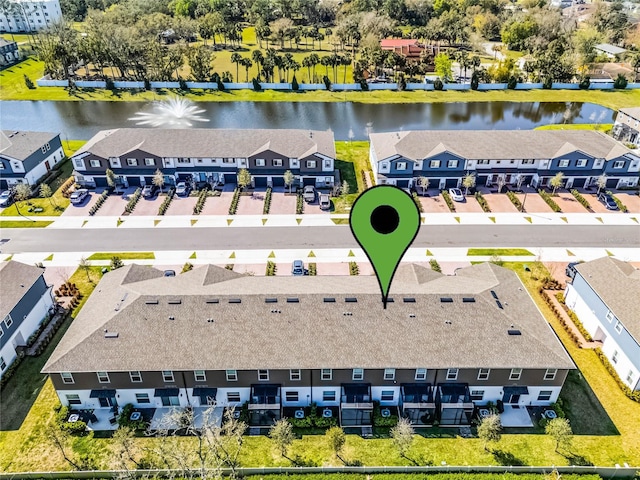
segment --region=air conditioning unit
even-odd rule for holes
[[[389,408],[382,408],[380,412],[382,417],[384,418],[388,418],[391,416],[391,412]]]
[[[557,413],[553,410],[546,410],[544,413],[545,416],[549,419],[553,419],[557,418]]]
[[[332,410],[328,408],[325,408],[322,413],[322,417],[325,418],[332,418],[333,414]]]
[[[305,413],[303,409],[300,409],[295,411],[294,415],[296,419],[302,419],[305,417]]]
[[[233,417],[234,419],[238,419],[240,418],[241,412],[240,410],[234,410],[233,413]]]

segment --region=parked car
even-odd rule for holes
[[[73,204],[78,204],[82,203],[89,193],[87,189],[78,189],[71,194],[70,198],[70,202]]]
[[[316,199],[316,191],[315,187],[311,185],[308,185],[304,187],[303,193],[303,197],[306,203],[313,203]]]
[[[448,191],[452,199],[457,202],[463,202],[464,200],[464,196],[460,188],[450,188]]]
[[[142,192],[142,196],[145,198],[150,198],[155,196],[158,190],[157,186],[152,184],[148,184],[143,187]]]
[[[329,210],[331,206],[330,198],[328,194],[321,194],[319,198],[319,203],[320,209],[325,210]]]
[[[605,192],[599,192],[598,197],[599,201],[603,203],[608,210],[618,210],[618,207],[615,201],[612,196]]]
[[[175,270],[165,270],[164,272],[164,276],[167,277],[175,277],[176,275],[176,274]]]
[[[304,264],[302,260],[294,260],[293,264],[292,265],[292,275],[297,276],[309,275],[308,274],[308,270],[304,269]]]
[[[190,185],[185,182],[179,182],[176,187],[176,192],[175,190],[176,195],[181,196],[188,196],[190,192],[191,188]]]
[[[0,194],[0,207],[6,207],[12,204],[14,196],[12,190],[6,190],[1,193]]]

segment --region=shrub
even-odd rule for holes
[[[133,195],[130,198],[126,206],[125,207],[125,212],[123,213],[129,214],[134,210],[135,206],[139,200],[142,192],[142,188],[137,188]]]
[[[481,193],[477,191],[475,194],[475,197],[477,201],[481,207],[484,212],[490,213],[491,211],[490,207],[488,203]]]
[[[591,336],[577,316],[573,311],[569,310],[565,303],[564,298],[564,292],[558,292],[555,296],[558,301],[563,307],[563,308],[581,334],[587,342],[593,341]]]
[[[431,259],[429,262],[431,269],[434,271],[441,273],[442,271],[440,266],[436,259]]]
[[[188,85],[187,87],[187,83],[184,79],[180,78],[178,81],[179,85],[179,89],[183,91],[188,91],[189,89]]]
[[[144,81],[144,89],[148,91],[151,90],[151,84],[149,79],[145,78]]]
[[[65,431],[71,434],[80,434],[85,432],[87,425],[84,421],[79,420],[74,422],[63,422],[60,426],[61,430]]]
[[[625,395],[630,399],[636,402],[640,402],[640,391],[631,390],[629,386],[624,383],[615,370],[604,353],[603,353],[599,347],[595,351],[598,357],[601,361],[607,370],[611,375]]]
[[[236,213],[240,197],[240,188],[235,188],[231,203],[229,209],[229,213],[230,215],[234,215]]]
[[[523,211],[523,206],[522,204],[515,193],[507,190],[506,194],[509,199],[516,208],[519,211]]]
[[[368,91],[369,89],[369,85],[366,81],[365,79],[362,79],[359,81],[360,85],[362,91]]]
[[[621,212],[627,213],[628,209],[611,191],[607,191],[606,193],[611,196]]]
[[[270,206],[272,197],[272,188],[268,187],[266,190],[263,208],[263,214],[269,214],[270,210]]]
[[[303,196],[301,191],[299,191],[297,195],[296,208],[296,214],[303,214],[304,210],[304,201]]]
[[[323,78],[323,82],[325,85],[325,89],[327,90],[331,90],[331,86],[332,86],[330,79],[325,75]]]
[[[256,78],[253,78],[252,80],[253,90],[258,92],[263,90],[259,82]]]
[[[366,174],[365,170],[360,170],[362,181],[365,186],[367,185],[367,172]]]
[[[3,388],[5,385],[14,374],[22,361],[24,357],[24,353],[22,353],[17,356],[9,366],[5,369],[1,378],[0,379],[0,388]]]
[[[36,88],[32,80],[25,74],[24,75],[24,80],[25,86],[29,89],[34,89]]]
[[[298,91],[299,89],[299,84],[297,80],[295,74],[292,79],[291,86],[292,91]]]
[[[417,192],[413,191],[412,193],[412,197],[420,213],[421,213],[425,210],[424,209],[420,200],[418,196]]]
[[[276,275],[277,267],[274,261],[268,261],[266,267],[266,276],[274,276]]]
[[[388,417],[383,417],[381,414],[381,408],[378,401],[374,401],[373,418],[373,422],[374,426],[381,427],[391,427],[395,426],[398,422],[398,416],[393,414]]]
[[[217,84],[217,89],[222,92],[225,92],[226,90],[226,89],[223,83],[221,78],[218,78],[216,82]]]
[[[75,182],[75,181],[74,177],[71,177],[65,181],[60,188],[61,188],[61,192],[64,198],[69,198],[71,193],[70,191],[73,186],[74,186]]]
[[[195,215],[199,215],[202,211],[208,196],[209,196],[209,191],[205,189],[203,189],[199,192],[198,197],[198,199],[195,206],[194,205],[193,214]]]
[[[579,84],[579,88],[585,90],[589,89],[590,85],[590,78],[589,76],[585,76],[580,82]]]
[[[451,212],[455,212],[456,210],[455,205],[449,194],[446,190],[441,190],[441,194],[445,201],[448,207]]]
[[[613,85],[614,89],[626,89],[628,82],[626,78],[623,74],[619,73],[614,81]]]
[[[553,211],[558,213],[561,212],[561,208],[551,197],[551,195],[543,190],[539,189],[538,192],[539,194],[542,198],[549,206]]]
[[[400,75],[400,78],[398,84],[398,91],[404,91],[406,88],[406,81],[404,77],[404,75]]]
[[[479,84],[479,77],[477,73],[478,72],[473,72],[471,79],[471,83],[470,85],[472,90],[478,90]]]
[[[442,91],[444,87],[443,83],[440,79],[436,79],[434,83],[434,89],[440,91]]]
[[[359,267],[357,263],[352,261],[353,262],[349,262],[349,272],[351,276],[359,275]]]
[[[513,75],[509,77],[507,84],[507,88],[510,89],[515,89],[517,85],[518,81],[517,77],[516,77]]]
[[[111,91],[115,91],[115,86],[114,82],[111,78],[107,77],[105,80],[105,87],[106,89]]]
[[[571,193],[578,202],[589,211],[592,211],[591,207],[588,201],[575,189],[574,189],[570,191],[572,192]]]
[[[105,190],[100,196],[97,200],[95,204],[93,205],[89,211],[89,215],[93,216],[105,202],[107,197],[108,197],[108,190]]]
[[[552,87],[553,79],[550,77],[546,77],[543,81],[542,88],[545,89],[551,89]]]
[[[309,263],[308,273],[309,271],[309,276],[316,276],[317,274],[317,264],[315,263]]]
[[[165,198],[159,208],[158,215],[163,215],[165,214],[173,199],[175,194],[175,187],[171,187]]]
[[[117,418],[117,421],[120,427],[127,427],[131,428],[135,430],[142,430],[146,428],[145,423],[143,419],[133,421],[129,419],[134,410],[134,406],[130,403],[123,406],[120,414]]]

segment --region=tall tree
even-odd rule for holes
[[[477,428],[478,437],[483,441],[485,451],[489,451],[488,446],[490,442],[499,442],[501,438],[502,427],[501,423],[500,416],[496,414],[492,414],[483,418]]]
[[[54,206],[54,204],[52,198],[53,193],[51,188],[48,184],[44,183],[42,183],[39,190],[40,196],[41,198],[45,198],[49,199],[51,205]]]
[[[329,447],[332,452],[341,462],[346,463],[341,456],[346,442],[346,436],[344,431],[341,427],[335,426],[330,428],[325,432],[325,436],[329,445]]]
[[[115,174],[112,169],[108,168],[105,172],[106,179],[107,183],[110,188],[114,188],[116,184],[116,178]]]
[[[466,190],[464,195],[468,195],[469,191],[469,189],[475,187],[476,183],[476,178],[474,174],[468,173],[463,177],[462,184]]]
[[[551,188],[552,186],[552,194],[555,195],[557,189],[563,186],[565,179],[563,172],[558,172],[555,176],[551,178],[550,183]]]
[[[418,186],[421,188],[423,197],[426,194],[430,181],[428,177],[424,176],[420,176],[418,179]]]
[[[606,174],[602,174],[596,178],[596,184],[598,188],[597,193],[599,194],[602,189],[606,188],[607,178]]]
[[[153,176],[152,183],[162,191],[163,188],[165,183],[165,180],[163,172],[159,169],[157,169],[154,174]]]
[[[448,82],[452,80],[452,62],[448,55],[444,53],[439,53],[435,58],[435,71],[442,81],[444,83]]]
[[[237,181],[238,185],[242,190],[246,187],[251,184],[252,179],[251,175],[247,169],[242,169],[238,172],[237,177]]]
[[[290,461],[292,461],[292,459],[288,457],[287,453],[295,438],[292,425],[286,418],[282,418],[272,425],[269,431],[269,437],[271,438],[274,447],[280,455]]]
[[[567,451],[571,448],[573,433],[568,419],[557,417],[549,421],[545,427],[545,433],[553,438],[555,442],[555,452],[558,453],[560,448],[561,448]]]
[[[390,434],[392,439],[392,443],[398,452],[400,456],[410,461],[416,465],[418,464],[415,460],[411,459],[407,455],[413,443],[415,431],[410,421],[406,418],[400,418],[396,426],[392,427]]]
[[[294,182],[295,178],[294,174],[290,170],[286,170],[284,173],[283,177],[285,185],[289,187],[289,193],[291,193],[292,186]]]
[[[16,205],[16,210],[19,215],[23,215],[22,214],[19,209],[19,203],[28,200],[31,196],[31,189],[29,185],[25,183],[19,183],[13,188],[15,205]]]
[[[90,276],[90,272],[91,264],[89,260],[83,256],[80,260],[78,266],[79,269],[85,272],[87,279],[90,283],[94,283],[93,282]]]
[[[231,55],[230,61],[236,65],[236,81],[239,81],[239,66],[242,59],[241,55],[239,53],[235,52]]]

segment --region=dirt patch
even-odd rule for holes
[[[567,192],[560,192],[557,197],[553,197],[557,204],[561,207],[563,213],[586,213],[589,211],[579,203],[571,193]]]
[[[174,196],[174,197],[165,215],[193,215],[193,209],[197,203],[198,197],[192,196],[184,197]]]
[[[260,191],[255,190],[251,196],[240,196],[240,197],[236,214],[241,215],[259,215],[263,214],[265,192],[264,190]]]
[[[635,193],[633,194],[619,192],[614,195],[628,208],[629,213],[640,213],[640,196]]]
[[[285,190],[283,186],[279,188],[274,188],[272,192],[272,196],[270,208],[270,214],[295,214],[296,210],[297,195],[285,195]]]
[[[511,201],[509,199],[506,194],[494,194],[482,193],[485,199],[489,205],[492,213],[513,213],[518,211]]]

